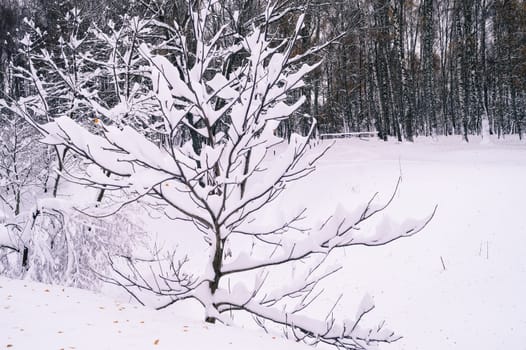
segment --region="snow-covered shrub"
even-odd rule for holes
[[[0,275],[10,276],[14,270],[13,268],[16,264],[17,257],[19,252],[14,241],[14,235],[9,231],[9,226],[5,224],[3,220],[0,219]]]
[[[283,326],[289,335],[310,343],[322,342],[342,348],[359,349],[399,339],[382,325],[363,329],[360,322],[373,307],[369,300],[365,301],[354,320],[316,319],[308,315],[309,307],[318,294],[314,291],[319,282],[339,269],[326,266],[325,261],[333,250],[354,245],[377,246],[415,234],[427,224],[429,218],[401,227],[392,227],[392,232],[377,230],[370,234],[360,231],[360,225],[387,207],[372,200],[352,212],[341,210],[317,225],[304,226],[305,209],[290,217],[282,216],[268,220],[262,214],[292,183],[314,172],[316,162],[327,150],[307,151],[317,121],[310,119],[310,128],[305,135],[292,134],[288,143],[277,134],[279,124],[293,117],[306,98],[293,96],[304,84],[303,78],[317,68],[318,64],[303,64],[304,58],[320,49],[314,48],[298,55],[295,49],[303,23],[303,15],[299,15],[293,33],[285,39],[278,37],[274,23],[291,11],[269,5],[264,14],[251,22],[244,37],[231,29],[238,26],[235,14],[232,22],[217,27],[216,11],[222,2],[205,1],[188,7],[189,20],[184,23],[155,23],[165,34],[165,43],[139,39],[128,56],[144,63],[134,81],[132,104],[127,98],[116,104],[113,93],[98,89],[100,75],[92,74],[79,91],[77,104],[91,109],[96,117],[90,125],[70,114],[62,114],[47,123],[40,123],[29,113],[22,113],[44,136],[42,141],[56,147],[66,147],[90,163],[86,169],[79,169],[66,177],[80,184],[104,191],[104,198],[84,211],[93,216],[115,213],[130,203],[140,202],[157,208],[175,223],[179,220],[191,225],[192,236],[206,245],[206,255],[199,270],[188,271],[184,266],[193,256],[160,254],[138,260],[127,254],[117,254],[111,261],[118,274],[113,280],[139,300],[144,292],[154,293],[160,309],[181,300],[195,299],[204,307],[207,321],[230,323],[230,312],[247,312],[259,320]],[[307,266],[296,278],[280,288],[268,288],[269,276],[279,268],[301,265]],[[59,249],[67,250],[61,268],[74,269],[68,265],[78,252],[67,245],[71,238],[65,233]],[[53,274],[55,263],[48,264],[47,250],[37,251],[38,267],[49,275]],[[40,240],[51,246],[50,237],[43,235]],[[54,224],[50,221],[43,221],[44,228]],[[121,31],[113,27],[111,36]],[[140,111],[130,106],[141,106]]]
[[[139,237],[144,234],[136,218],[136,214],[130,206],[110,219],[92,218],[76,211],[72,208],[65,201],[53,199],[41,200],[39,204],[25,219],[18,218],[23,223],[10,233],[5,229],[2,234],[6,243],[3,247],[10,247],[12,252],[18,253],[11,256],[8,262],[6,253],[3,262],[4,274],[12,277],[25,278],[45,283],[77,287],[87,289],[98,289],[100,282],[99,275],[105,276],[110,273],[107,257],[111,255],[124,256],[131,256],[132,244],[140,241]]]

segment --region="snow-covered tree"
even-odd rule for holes
[[[43,190],[48,177],[46,163],[47,157],[46,148],[37,142],[38,135],[35,131],[23,118],[6,112],[0,121],[0,225],[1,229],[0,240],[0,273],[16,276],[20,276],[13,273],[17,256],[22,262],[26,250],[17,238],[21,228],[22,218],[26,217],[28,209]]]
[[[385,327],[363,328],[358,324],[374,306],[366,299],[355,319],[338,322],[333,318],[318,320],[308,316],[308,307],[318,295],[314,289],[322,279],[339,269],[326,267],[325,260],[333,250],[354,245],[378,246],[414,234],[423,228],[429,219],[397,228],[392,232],[377,231],[370,235],[358,230],[361,224],[385,208],[386,204],[377,204],[372,200],[354,212],[338,211],[318,225],[306,227],[301,223],[307,213],[305,209],[293,216],[271,220],[261,215],[294,182],[314,172],[316,162],[328,149],[309,152],[309,142],[317,122],[310,118],[310,129],[306,135],[293,134],[288,143],[276,133],[279,124],[293,117],[305,99],[292,93],[304,86],[303,78],[319,66],[302,63],[305,57],[321,49],[316,47],[301,54],[295,50],[303,23],[303,15],[298,15],[294,31],[286,38],[280,37],[273,24],[290,10],[269,5],[244,37],[229,29],[233,22],[217,27],[215,15],[220,2],[204,1],[188,6],[188,22],[172,24],[156,23],[166,34],[164,43],[143,38],[132,45],[137,48],[144,73],[131,79],[137,83],[119,91],[128,91],[113,108],[103,107],[104,91],[97,89],[97,75],[91,75],[95,81],[86,80],[79,94],[83,106],[91,107],[94,114],[90,125],[65,112],[47,123],[39,123],[29,112],[23,115],[44,135],[43,142],[58,147],[67,147],[87,161],[87,167],[70,172],[67,177],[75,182],[106,191],[107,198],[94,206],[82,207],[83,211],[91,215],[108,215],[130,203],[141,202],[157,208],[172,220],[181,220],[191,224],[196,238],[203,239],[207,247],[207,256],[202,273],[189,272],[185,267],[186,259],[160,257],[154,266],[144,267],[148,259],[136,260],[129,256],[112,257],[112,263],[118,274],[112,281],[122,286],[140,301],[142,291],[151,291],[163,301],[156,307],[163,308],[183,299],[194,299],[203,305],[207,321],[230,323],[229,313],[243,310],[255,316],[261,325],[265,321],[286,327],[287,334],[310,343],[321,342],[347,349],[360,349],[399,338]],[[293,265],[306,262],[307,270],[298,274],[296,280],[278,289],[267,288],[268,277],[277,268]],[[138,120],[132,117],[130,99],[146,102]],[[128,53],[121,56],[129,60],[135,57]]]
[[[0,124],[0,210],[12,217],[18,215],[22,211],[23,199],[35,192],[35,189],[38,185],[41,166],[40,161],[42,150],[37,144],[35,132],[24,119],[14,116],[5,114]]]
[[[68,146],[56,145],[49,147],[38,144],[34,128],[28,123],[48,122],[65,115],[84,125],[93,125],[92,121],[100,114],[111,115],[117,120],[123,115],[127,116],[126,122],[144,124],[140,119],[145,115],[141,108],[148,108],[147,90],[137,83],[138,57],[138,36],[145,35],[146,21],[123,16],[120,28],[116,30],[114,24],[108,23],[108,32],[104,33],[94,25],[88,27],[78,9],[74,8],[63,19],[68,25],[62,31],[68,35],[59,39],[56,47],[50,49],[42,46],[47,34],[39,29],[32,20],[24,20],[28,30],[20,42],[20,55],[25,63],[11,69],[26,87],[19,96],[7,96],[0,100],[0,112],[6,117],[0,122],[2,143],[0,151],[0,207],[10,212],[9,218],[0,221],[1,225],[6,225],[0,250],[0,258],[4,272],[12,276],[28,276],[38,281],[93,289],[97,285],[96,273],[106,273],[105,254],[124,254],[130,245],[118,241],[131,242],[140,230],[136,223],[126,218],[126,212],[119,213],[124,216],[115,223],[97,219],[82,218],[63,201],[46,199],[36,201],[37,197],[64,197],[59,191],[61,175],[76,167],[78,163]],[[102,201],[104,191],[85,194]],[[36,193],[31,200],[23,200],[23,196],[29,192]],[[140,95],[141,103],[135,103],[134,97]],[[145,118],[152,118],[150,112]]]

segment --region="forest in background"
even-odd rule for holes
[[[317,0],[306,1],[287,0],[280,3],[291,8],[289,21],[282,21],[280,25],[285,37],[294,27],[286,27],[301,10],[307,13],[297,51],[301,51],[335,38],[333,43],[314,56],[312,60],[324,59],[322,65],[312,74],[302,93],[308,98],[302,112],[317,118],[320,133],[363,131],[377,131],[383,140],[390,136],[410,141],[416,136],[445,135],[462,135],[467,141],[470,134],[480,134],[483,120],[487,117],[491,133],[500,137],[506,134],[523,135],[526,109],[526,1],[518,0],[362,0],[351,1]],[[3,95],[16,96],[25,95],[30,87],[12,71],[12,65],[25,65],[20,40],[27,28],[22,19],[31,17],[44,34],[36,50],[45,48],[51,52],[60,50],[59,37],[69,38],[77,26],[65,15],[74,7],[79,8],[86,22],[92,22],[103,28],[111,22],[121,22],[123,14],[155,19],[168,23],[186,20],[185,0],[89,0],[3,0],[0,4],[0,85]],[[223,14],[225,22],[237,10],[241,19],[249,19],[262,11],[268,1],[250,0],[224,1],[231,10]],[[285,133],[308,128],[299,117],[282,126]]]

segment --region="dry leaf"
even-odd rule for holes
[[[159,343],[159,339],[157,339],[154,341],[154,345],[158,345]]]

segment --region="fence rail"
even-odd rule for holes
[[[357,132],[337,133],[329,133],[321,134],[319,135],[321,139],[345,138],[355,137],[362,138],[368,138],[375,137],[379,134],[376,130],[371,132]]]

